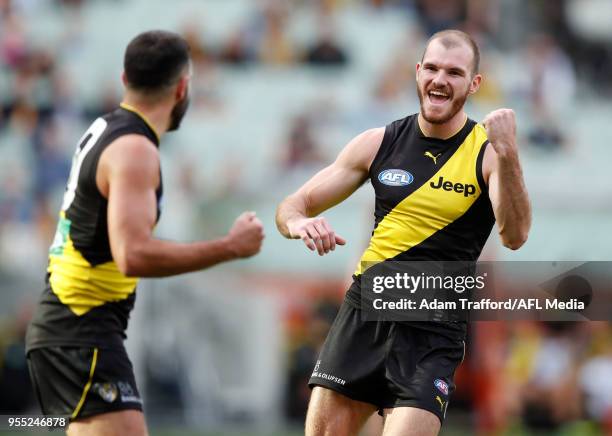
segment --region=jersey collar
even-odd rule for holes
[[[126,103],[122,102],[121,104],[120,102],[120,107],[124,109],[134,113],[140,117],[153,132],[155,135],[157,139],[158,143],[160,143],[160,136],[157,131],[152,124],[144,114],[134,107]]]

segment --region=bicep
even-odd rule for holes
[[[107,212],[109,239],[114,256],[124,252],[136,243],[150,238],[157,217],[156,190],[159,180],[159,162],[155,151],[147,149],[149,144],[133,146],[129,144],[121,149],[111,150],[108,157],[113,164],[109,165],[108,176],[108,208]]]
[[[307,216],[315,216],[341,202],[352,194],[366,179],[368,173],[354,169],[343,167],[334,163],[319,172],[308,181],[296,194],[298,196],[304,200]]]
[[[384,127],[367,131],[358,136],[348,143],[332,164],[319,172],[300,188],[295,195],[303,201],[308,216],[315,216],[327,209],[343,201],[362,185],[367,179],[370,165],[380,146],[384,132]]]

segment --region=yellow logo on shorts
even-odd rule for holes
[[[441,411],[445,411],[444,410],[445,401],[442,400],[440,396],[439,397],[438,395],[434,398],[440,403]]]
[[[103,400],[109,403],[114,402],[118,395],[118,391],[117,386],[113,383],[97,383],[93,385],[94,392],[97,392]]]

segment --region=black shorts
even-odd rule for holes
[[[376,406],[382,415],[382,409],[407,406],[419,408],[432,412],[443,422],[451,395],[455,389],[453,379],[455,371],[464,358],[465,344],[463,335],[430,331],[410,324],[385,321],[362,321],[360,310],[352,306],[345,301],[332,325],[309,382],[310,387],[321,386],[338,392],[354,400],[370,403]]]
[[[46,347],[32,350],[28,353],[28,364],[33,385],[43,414],[48,415],[65,415],[74,420],[108,412],[133,409],[142,411],[142,402],[135,381],[132,365],[124,349],[111,349],[72,347]]]

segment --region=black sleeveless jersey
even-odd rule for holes
[[[365,268],[380,262],[395,261],[476,261],[492,229],[495,219],[482,172],[483,155],[488,142],[484,128],[468,118],[462,129],[450,138],[444,140],[424,136],[418,124],[417,114],[396,121],[386,126],[384,137],[379,150],[370,167],[369,176],[376,195],[374,229],[368,246],[362,256],[354,276],[354,280],[347,294],[348,301],[359,307],[360,301],[360,277]]]
[[[49,251],[49,260],[47,272],[48,285],[42,295],[27,334],[28,349],[44,346],[67,345],[110,347],[121,346],[125,336],[129,315],[134,305],[137,278],[127,277],[120,272],[112,257],[107,226],[107,201],[98,190],[96,182],[97,166],[101,155],[107,146],[123,135],[136,134],[145,136],[159,147],[159,137],[146,118],[130,106],[122,104],[120,108],[95,120],[79,141],[73,159],[72,167],[60,211],[56,234]],[[156,192],[159,219],[162,188],[160,172],[160,184]]]

